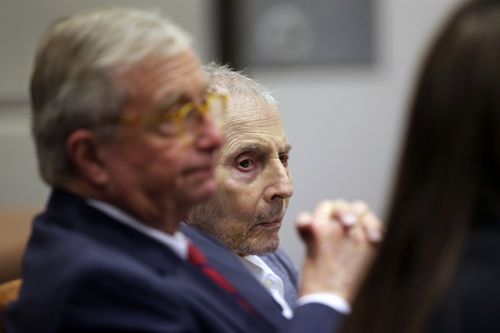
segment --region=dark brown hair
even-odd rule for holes
[[[500,216],[497,206],[500,199],[500,1],[468,1],[454,12],[434,41],[423,64],[411,107],[406,140],[404,144],[388,216],[388,224],[385,239],[353,305],[353,312],[346,320],[342,332],[420,332],[428,330],[433,315],[451,280],[468,234],[485,215]]]

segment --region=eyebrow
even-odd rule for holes
[[[247,144],[242,144],[236,145],[235,149],[231,149],[229,156],[234,156],[242,153],[249,152],[260,154],[262,154],[269,153],[271,149],[267,146],[262,145],[257,143],[251,143]],[[278,150],[280,154],[284,153],[288,153],[292,148],[291,144],[287,143],[278,149]]]
[[[293,146],[289,143],[286,143],[280,150],[280,152],[289,153],[291,151],[292,147]]]

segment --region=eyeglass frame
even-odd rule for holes
[[[166,136],[180,136],[186,133],[188,128],[191,126],[185,126],[185,121],[193,110],[197,112],[192,119],[199,119],[200,116],[204,116],[211,113],[211,103],[214,99],[218,99],[222,102],[222,106],[220,116],[221,119],[214,119],[222,122],[224,114],[227,110],[228,100],[229,96],[227,94],[215,91],[208,91],[202,105],[196,105],[193,101],[189,101],[179,107],[179,109],[173,113],[160,114],[156,115],[126,115],[121,118],[121,123],[127,125],[134,125],[140,123],[146,124],[146,126],[152,126],[176,122],[177,133],[170,133]],[[152,130],[156,132],[161,132],[158,128]]]

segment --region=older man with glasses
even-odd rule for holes
[[[19,300],[7,308],[6,332],[260,332],[320,330],[330,332],[338,323],[340,315],[327,306],[310,301],[299,309],[292,320],[286,320],[265,291],[260,299],[241,291],[231,281],[236,276],[257,294],[263,289],[245,270],[229,250],[221,248],[217,256],[220,260],[235,261],[234,271],[221,272],[177,228],[194,205],[207,200],[214,194],[216,187],[214,172],[223,137],[219,127],[225,108],[225,96],[210,92],[209,82],[189,44],[188,36],[177,27],[157,14],[128,9],[108,9],[82,13],[55,22],[43,36],[37,52],[31,86],[33,117],[32,128],[41,176],[52,189],[46,211],[35,219],[23,266],[23,285]],[[324,205],[314,218],[306,221],[303,227],[310,253],[303,283],[303,295],[333,291],[339,287],[339,280],[328,275],[329,269],[345,261],[338,255],[352,253],[351,260],[358,261],[368,256],[373,250],[368,241],[353,240],[336,220],[337,208]]]

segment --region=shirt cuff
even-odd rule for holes
[[[304,305],[310,303],[319,303],[329,307],[333,309],[342,314],[348,314],[351,312],[351,308],[347,301],[333,293],[313,293],[300,297],[297,301],[298,306]]]

